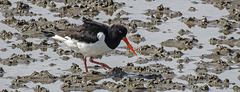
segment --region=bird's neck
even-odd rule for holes
[[[109,48],[113,49],[117,48],[120,43],[121,39],[119,37],[115,37],[111,35],[106,35],[105,40],[106,43]]]

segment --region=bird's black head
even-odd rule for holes
[[[136,56],[137,55],[136,53],[128,41],[126,37],[127,32],[127,28],[121,25],[120,25],[115,24],[111,26],[108,31],[109,34],[106,36],[105,41],[109,48],[110,47],[111,49],[115,49],[119,44],[122,39],[133,52]]]
[[[137,55],[133,48],[132,47],[127,39],[126,35],[127,33],[127,28],[121,25],[115,24],[111,26],[108,31],[109,34],[108,35],[105,39],[105,41],[109,48],[110,47],[111,49],[115,49],[119,44],[122,39],[133,52],[136,56]],[[106,39],[107,37],[107,41]],[[109,39],[111,40],[108,40]]]
[[[110,35],[114,38],[116,39],[117,37],[120,41],[123,37],[125,37],[127,33],[127,28],[122,25],[116,24],[115,24],[111,26],[109,31],[111,31],[109,35]]]
[[[121,40],[125,37],[126,37],[127,32],[127,28],[122,25],[116,24],[112,25],[108,30],[108,34],[105,39],[105,41],[109,48],[110,47],[111,49],[115,49],[119,44]]]

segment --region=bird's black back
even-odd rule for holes
[[[83,18],[83,20],[84,24],[76,27],[75,28],[67,29],[60,29],[55,32],[55,34],[59,35],[60,36],[65,37],[67,36],[73,39],[77,40],[81,42],[92,43],[96,43],[94,42],[98,41],[97,35],[99,32],[103,32],[106,36],[109,28],[107,25],[94,21],[90,20],[92,19]]]

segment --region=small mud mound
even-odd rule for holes
[[[58,80],[58,77],[53,75],[54,74],[50,74],[48,71],[44,70],[45,71],[38,72],[34,72],[30,75],[26,76],[22,76],[22,77],[19,76],[13,80],[11,85],[8,87],[12,88],[17,89],[15,88],[20,88],[24,87],[29,88],[23,83],[27,83],[31,81],[32,82],[37,83],[48,84],[53,83]]]
[[[198,44],[198,40],[197,39],[193,37],[194,38],[185,38],[178,36],[177,35],[176,39],[168,39],[168,40],[161,43],[161,45],[168,47],[174,47],[180,50],[183,50],[181,49],[185,50],[192,49],[194,47],[202,47],[200,46],[202,45]]]
[[[11,66],[19,64],[29,64],[30,62],[34,62],[38,60],[34,58],[31,58],[31,55],[27,54],[12,54],[11,56],[5,59],[1,59],[0,61],[2,64]]]

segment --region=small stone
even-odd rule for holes
[[[190,7],[188,10],[188,11],[195,12],[196,10],[196,8],[194,7]]]
[[[61,59],[65,61],[69,60],[70,58],[67,56],[62,56]]]

